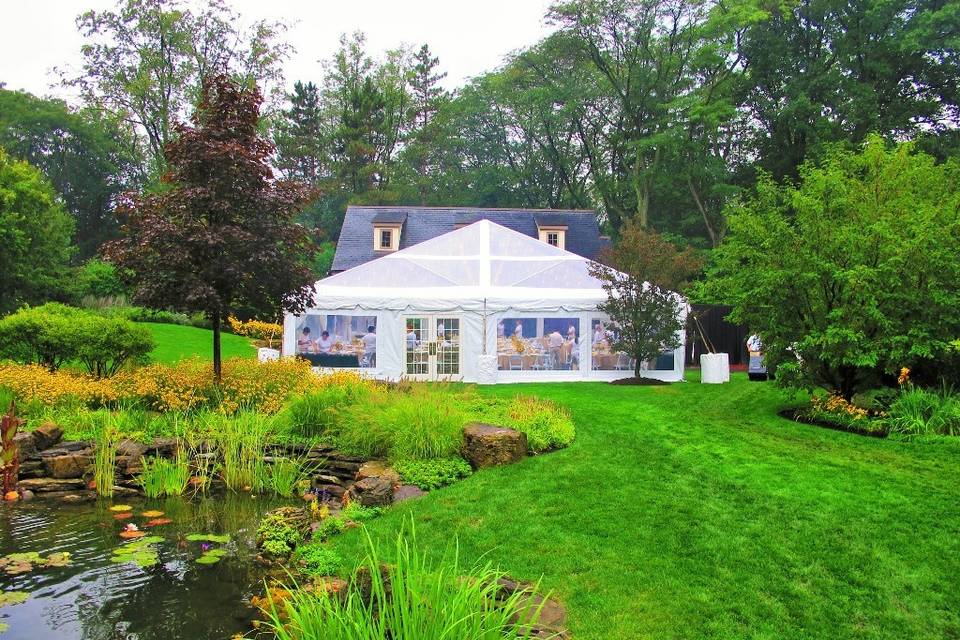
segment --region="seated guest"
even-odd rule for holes
[[[330,336],[328,331],[324,330],[321,334],[321,338],[316,342],[317,352],[321,354],[329,354],[332,352],[334,341]]]
[[[412,325],[408,325],[407,328],[406,340],[407,344],[407,350],[414,350],[417,346],[418,342],[416,333]]]
[[[362,338],[364,351],[363,356],[365,362],[365,366],[372,367],[376,367],[376,342],[375,325],[368,325],[367,332]]]
[[[564,339],[558,330],[554,330],[547,338],[547,342],[553,363],[554,368],[559,368],[563,359],[562,354],[564,343]]]
[[[595,329],[595,332],[593,338],[593,343],[596,344],[606,343],[607,339],[607,334],[602,323],[598,323]]]
[[[302,330],[302,334],[297,341],[297,353],[305,354],[315,352],[314,346],[314,342],[310,337],[310,333],[311,331],[309,326],[305,326]]]

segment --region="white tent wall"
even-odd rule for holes
[[[608,380],[632,376],[632,370],[595,370],[592,365],[592,322],[606,319],[596,308],[607,298],[598,281],[589,275],[588,260],[482,219],[474,224],[377,259],[316,283],[316,306],[306,312],[312,314],[376,317],[377,350],[376,367],[360,369],[363,374],[394,381],[406,375],[406,317],[440,316],[460,318],[461,380],[477,382],[481,354],[498,355],[497,323],[506,318],[576,319],[579,325],[579,369],[523,371],[498,370],[497,382]],[[643,373],[648,377],[671,381],[683,379],[683,344],[675,352],[673,370],[650,370]],[[292,356],[296,351],[298,316],[287,315],[284,320],[283,354]],[[486,317],[486,346],[484,350],[484,322]]]

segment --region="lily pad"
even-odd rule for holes
[[[120,537],[124,539],[133,539],[145,537],[147,534],[146,532],[138,530],[125,530],[120,532]]]
[[[123,504],[117,504],[119,505],[114,505],[109,508],[110,511],[117,512],[130,511],[134,508],[132,506]]]
[[[41,560],[40,554],[37,552],[18,552],[9,554],[5,558],[10,562],[28,562],[35,563]]]
[[[9,630],[9,624],[1,622],[0,623],[0,634],[4,633]]]
[[[220,556],[208,554],[204,554],[199,557],[195,560],[198,564],[211,565],[216,563],[220,561]]]
[[[20,591],[12,591],[8,592],[0,592],[0,607],[17,605],[26,601],[29,597],[29,593]]]
[[[212,556],[221,557],[225,556],[229,553],[226,549],[220,548],[215,548],[204,552],[203,555],[208,555]]]
[[[49,554],[45,560],[45,567],[63,567],[68,565],[70,561],[70,552],[56,552]]]
[[[193,533],[186,536],[186,540],[193,542],[209,542],[219,544],[227,544],[230,540],[230,536],[226,534],[222,535],[212,534],[203,534]]]
[[[154,510],[147,510],[142,512],[141,516],[148,518],[158,518],[164,515],[164,511]]]
[[[3,570],[9,575],[17,575],[30,572],[33,568],[33,564],[25,561],[19,561],[8,564]]]
[[[172,519],[166,518],[155,518],[148,521],[144,526],[147,527],[152,527],[165,525],[173,523]]]
[[[123,520],[133,518],[133,514],[130,510],[125,512],[120,512],[113,515],[113,518],[117,520]]]

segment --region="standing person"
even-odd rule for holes
[[[564,339],[558,330],[554,330],[547,338],[548,346],[554,369],[559,369],[563,360],[562,353],[563,353]]]
[[[412,325],[408,325],[407,328],[406,343],[407,341],[407,350],[410,351],[414,350],[417,346],[418,341],[416,333]]]
[[[330,354],[333,348],[334,342],[327,330],[322,331],[320,339],[316,342],[317,352],[321,354]]]
[[[362,338],[363,345],[364,349],[362,366],[371,367],[376,367],[376,342],[375,325],[368,325],[367,332]]]
[[[523,339],[523,328],[521,320],[517,320],[516,325],[514,331],[514,336],[519,339]]]
[[[746,344],[748,351],[752,353],[755,352],[762,352],[762,342],[757,334],[753,334],[748,337]]]
[[[567,332],[567,340],[570,342],[575,343],[577,339],[577,331],[575,325],[570,325]]]
[[[505,326],[503,322],[504,321],[499,321],[497,327],[497,337],[500,338],[505,338]]]
[[[297,341],[297,353],[302,354],[313,353],[315,352],[314,343],[310,336],[311,331],[309,326],[304,326],[301,335]]]

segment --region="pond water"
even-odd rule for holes
[[[0,622],[9,625],[2,640],[36,640],[44,638],[98,640],[188,640],[227,639],[235,634],[248,632],[255,612],[248,604],[250,596],[262,591],[263,570],[255,563],[255,531],[263,512],[289,502],[240,494],[189,501],[184,499],[114,501],[82,505],[67,505],[38,501],[0,506],[0,555],[35,551],[45,557],[54,552],[70,552],[70,563],[63,567],[38,567],[19,575],[9,575],[0,569],[0,587],[6,592],[17,591],[30,593],[25,603],[0,607]],[[158,563],[142,568],[132,562],[118,563],[111,561],[118,546],[128,544],[118,534],[130,522],[164,540],[155,544]],[[222,544],[186,540],[189,534],[229,534],[230,541]],[[145,510],[161,510],[172,523],[144,529],[150,518],[142,515]],[[109,506],[124,503],[134,507],[131,519],[117,520]],[[222,557],[214,564],[197,564],[196,559],[214,547]]]

